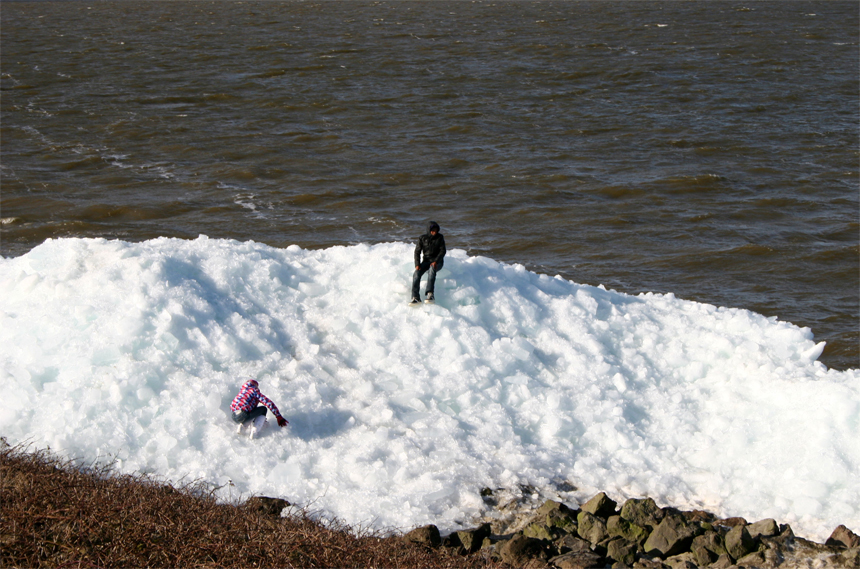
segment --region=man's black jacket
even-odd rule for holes
[[[438,230],[438,225],[436,236],[431,236],[429,232],[419,238],[414,251],[415,266],[421,265],[421,256],[423,252],[424,261],[435,262],[437,271],[441,269],[443,265],[443,259],[446,253],[446,247],[444,237]]]

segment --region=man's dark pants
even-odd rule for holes
[[[441,267],[435,268],[432,266],[430,261],[423,261],[413,275],[412,290],[412,298],[420,298],[419,294],[420,290],[420,283],[421,279],[425,273],[428,273],[428,279],[425,294],[434,293],[437,270],[442,268]]]

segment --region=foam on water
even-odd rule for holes
[[[354,524],[403,528],[431,522],[451,530],[488,513],[480,489],[535,487],[540,495],[575,502],[603,489],[616,499],[649,495],[660,504],[704,508],[719,514],[790,522],[798,534],[821,540],[839,523],[860,528],[860,371],[832,371],[816,361],[823,348],[809,330],[741,309],[729,309],[652,294],[632,296],[547,276],[452,249],[437,283],[437,305],[406,306],[412,269],[412,245],[399,243],[306,250],[200,237],[196,241],[158,239],[141,243],[80,239],[49,240],[24,256],[0,260],[0,429],[10,443],[28,442],[79,458],[115,460],[122,471],[147,471],[174,480],[203,479],[223,486],[224,496],[262,494],[283,497]],[[258,441],[236,436],[228,405],[245,377],[255,377],[292,424],[284,431],[272,425]]]

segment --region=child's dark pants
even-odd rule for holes
[[[265,416],[267,411],[267,407],[260,405],[262,406],[258,406],[249,412],[244,411],[234,412],[232,416],[233,421],[237,423],[243,423],[247,421],[252,420],[259,416]]]

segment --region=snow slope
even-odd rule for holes
[[[860,529],[860,371],[831,371],[816,361],[822,350],[808,330],[742,309],[722,308],[655,294],[632,296],[530,272],[523,268],[451,250],[437,282],[437,305],[406,306],[412,267],[412,245],[399,243],[308,250],[200,237],[192,241],[161,238],[141,243],[82,239],[49,240],[22,257],[0,260],[0,433],[12,444],[24,442],[86,460],[116,460],[121,471],[147,471],[175,481],[201,479],[222,485],[223,496],[258,494],[283,497],[357,525],[402,529],[431,522],[451,531],[486,513],[480,489],[534,487],[542,495],[576,503],[603,489],[616,499],[651,496],[660,504],[700,508],[753,521],[768,517],[791,524],[797,534],[822,541],[840,523]],[[292,423],[286,430],[271,426],[258,441],[237,436],[229,416],[229,402],[245,377],[254,377]]]

